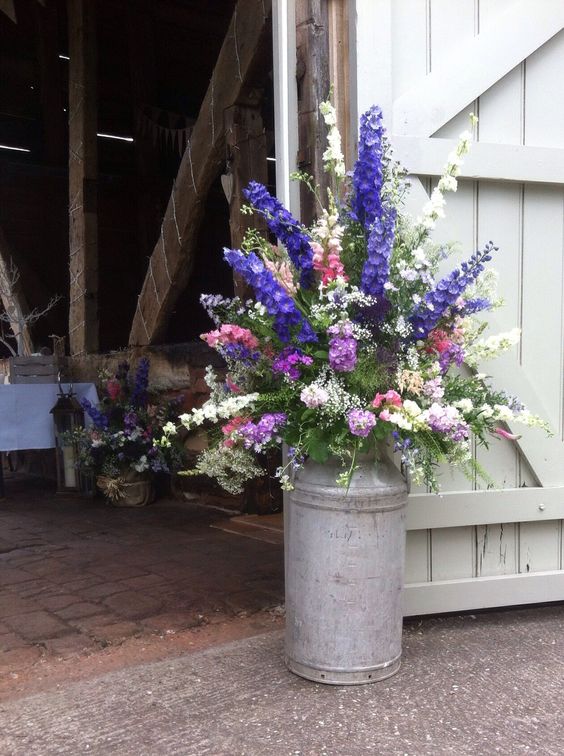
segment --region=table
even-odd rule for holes
[[[50,411],[56,403],[59,392],[59,383],[27,384],[0,385],[0,452],[35,449],[44,449],[55,448],[55,429],[52,415]],[[72,384],[73,391],[79,400],[86,398],[95,405],[99,402],[95,385],[91,383]],[[0,463],[0,497],[4,496],[2,467]],[[63,391],[69,392],[70,384],[61,384]]]

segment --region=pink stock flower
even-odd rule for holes
[[[223,442],[223,445],[229,448],[233,447],[235,443],[235,439],[230,436],[235,432],[242,426],[248,422],[248,418],[237,416],[221,427],[222,432],[226,437]]]
[[[389,422],[391,419],[391,414],[389,410],[387,409],[383,409],[379,414],[379,419],[383,421]]]
[[[451,344],[451,340],[448,336],[446,332],[440,329],[435,329],[428,334],[428,341],[430,350],[436,350],[440,355],[449,348]]]
[[[225,384],[226,386],[231,392],[236,393],[241,393],[242,389],[236,384],[227,376],[225,380]]]
[[[384,403],[389,404],[396,407],[402,407],[402,400],[399,394],[395,390],[389,389],[385,394],[377,393],[371,405],[376,408],[380,407]]]
[[[259,344],[258,340],[249,329],[232,324],[223,324],[219,330],[215,330],[207,333],[201,334],[200,338],[206,342],[210,347],[215,348],[229,344],[240,344],[251,350],[257,348]]]
[[[106,388],[109,398],[113,401],[115,401],[119,395],[121,391],[121,385],[120,381],[114,378],[112,378],[107,381]]]
[[[500,427],[496,427],[492,433],[501,437],[507,440],[516,441],[520,439],[522,435],[513,434],[507,431]]]

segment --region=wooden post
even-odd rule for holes
[[[69,269],[70,275],[69,300],[69,339],[71,355],[98,351],[98,278],[97,219],[97,140],[96,73],[96,0],[67,0],[69,35],[69,208]]]
[[[326,191],[329,185],[328,175],[324,172],[322,157],[326,144],[326,128],[319,112],[319,104],[328,98],[330,92],[329,47],[329,29],[328,6],[324,0],[296,0],[296,34],[297,56],[299,145],[298,158],[298,167],[312,176],[315,184],[320,187],[320,197],[325,203]],[[300,200],[302,222],[308,225],[315,219],[317,212],[315,196],[302,184]]]
[[[264,230],[266,226],[262,218],[242,214],[241,209],[246,201],[242,191],[252,179],[266,185],[268,179],[267,172],[267,156],[266,137],[260,110],[257,106],[237,105],[226,109],[224,113],[227,153],[227,181],[229,196],[231,244],[233,248],[240,248],[246,231],[250,226]],[[249,289],[239,274],[234,274],[234,282],[235,294],[244,299],[249,295]]]

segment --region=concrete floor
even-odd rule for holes
[[[282,633],[276,632],[153,664],[146,664],[0,705],[0,752],[6,756],[85,754],[132,756],[355,756],[359,754],[410,756],[524,754],[559,756],[564,753],[564,708],[561,703],[564,686],[564,610],[560,606],[409,622],[404,632],[404,663],[397,676],[381,683],[355,687],[319,686],[296,677],[283,668]]]
[[[516,754],[564,755],[564,607],[555,606],[407,621],[404,628],[404,663],[397,677],[372,685],[346,688],[314,685],[287,672],[283,664],[282,618],[277,608],[283,598],[282,546],[222,532],[210,527],[221,515],[177,502],[162,502],[142,510],[115,510],[97,502],[56,498],[50,489],[8,480],[8,497],[0,506],[0,756],[83,754],[222,756],[352,756],[365,753],[414,756]]]

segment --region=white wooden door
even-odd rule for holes
[[[460,132],[468,127],[471,110],[479,116],[478,139],[464,165],[458,192],[448,197],[447,218],[437,224],[435,239],[461,241],[461,256],[467,257],[491,238],[500,248],[492,264],[500,273],[500,292],[507,304],[492,317],[492,333],[520,326],[523,340],[513,353],[483,366],[499,387],[520,397],[532,410],[550,420],[555,435],[548,439],[538,430],[524,432],[518,447],[505,441],[493,441],[490,452],[475,452],[500,489],[483,491],[478,482],[444,471],[442,496],[412,493],[409,504],[405,614],[412,615],[564,599],[563,525],[564,519],[563,368],[564,258],[564,2],[557,0],[351,0],[351,17],[354,43],[353,78],[357,107],[354,117],[375,102],[382,106],[398,159],[415,175],[410,202],[415,212],[419,212]]]

